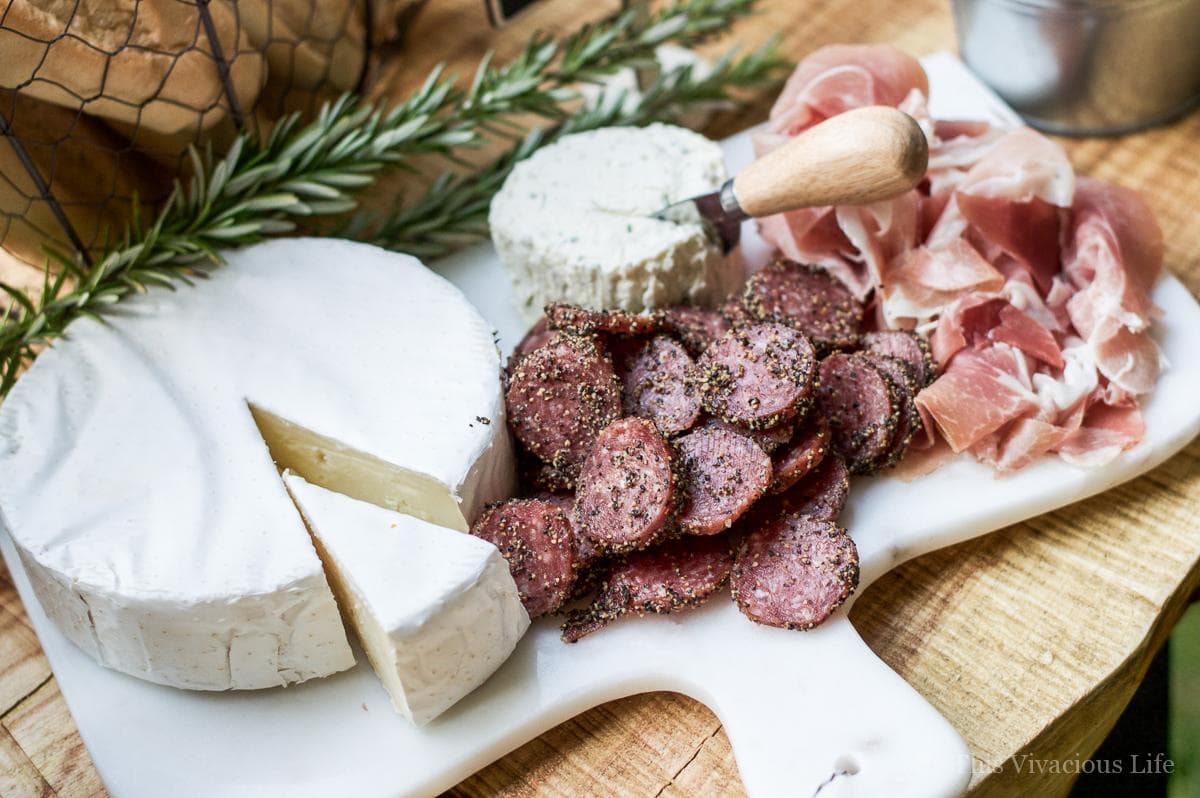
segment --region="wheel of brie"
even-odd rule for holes
[[[719,145],[685,128],[657,124],[644,128],[614,127],[566,136],[518,163],[492,202],[489,219],[493,241],[526,317],[535,318],[549,301],[564,301],[596,309],[619,308],[635,312],[683,301],[708,305],[728,295],[740,285],[744,274],[738,260],[725,258],[719,246],[708,238],[700,224],[677,224],[647,217],[672,202],[719,189],[727,174]]]
[[[500,364],[490,327],[458,290],[410,257],[340,240],[291,238],[228,253],[228,264],[179,292],[154,289],[117,307],[102,321],[81,319],[39,357],[0,407],[0,510],[43,609],[72,641],[105,665],[157,683],[195,689],[263,688],[296,682],[350,668],[354,661],[329,583],[299,514],[277,470],[286,468],[328,489],[455,530],[466,530],[485,503],[512,494],[514,468],[500,385]]]

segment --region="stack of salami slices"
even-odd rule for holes
[[[850,474],[868,474],[898,463],[920,425],[914,395],[935,376],[927,342],[912,333],[892,331],[863,333],[863,308],[837,280],[821,269],[780,259],[750,278],[742,295],[716,310],[679,306],[641,315],[552,304],[516,348],[508,365],[507,420],[522,452],[522,497],[490,507],[471,532],[495,543],[506,557],[531,616],[566,611],[562,637],[570,643],[627,613],[666,613],[700,604],[730,580],[732,596],[744,613],[757,623],[807,630],[827,619],[852,593],[859,579],[855,543],[836,521],[847,499]]]

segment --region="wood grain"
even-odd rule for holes
[[[4,728],[0,725],[0,796],[7,798],[39,798],[55,795],[54,790],[21,747]]]
[[[1200,581],[1200,442],[1147,476],[1094,499],[908,563],[870,586],[850,616],[875,651],[947,717],[968,742],[978,765],[972,784],[975,795],[1064,795],[1072,776],[1030,773],[1029,759],[1086,759],[1108,732]],[[743,793],[727,739],[712,712],[683,696],[663,693],[627,698],[589,711],[511,753],[450,791],[455,796],[613,795],[628,796],[725,796]],[[102,796],[103,789],[40,654],[31,650],[31,639],[10,581],[0,575],[0,795]],[[1166,234],[1168,267],[1195,293],[1200,293],[1200,225],[1194,220],[1200,200],[1200,114],[1167,127],[1119,139],[1069,141],[1066,145],[1079,171],[1139,188],[1154,208]],[[953,47],[953,28],[944,0],[914,0],[901,4],[880,0],[766,0],[763,13],[738,26],[738,42],[750,47],[777,32],[795,59],[821,44],[839,41],[890,41],[918,55]],[[376,91],[393,92],[419,78],[433,61],[448,59],[464,74],[487,45],[509,54],[534,28],[560,29],[576,17],[579,3],[545,0],[494,40],[484,35],[478,0],[440,0],[419,17],[403,54],[382,68]],[[761,119],[772,98],[765,93],[745,109],[715,118],[708,133],[724,136]],[[607,2],[587,5],[590,15],[616,6]]]
[[[929,153],[925,134],[913,118],[894,108],[878,106],[855,109],[835,116],[801,133],[742,169],[734,179],[733,188],[739,204],[753,218],[801,208],[835,205],[865,205],[895,197],[914,188],[925,177]]]
[[[0,725],[25,754],[47,784],[60,796],[77,796],[84,798],[107,795],[89,755],[80,738],[55,682],[50,678],[0,719]]]

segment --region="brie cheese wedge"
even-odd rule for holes
[[[738,258],[725,258],[719,245],[707,237],[701,224],[678,224],[648,217],[670,203],[719,189],[727,175],[720,146],[685,128],[657,124],[644,128],[614,127],[566,136],[517,164],[492,202],[489,221],[496,250],[509,275],[524,314],[532,320],[549,301],[564,301],[596,309],[619,308],[636,312],[659,306],[684,302],[712,304],[723,299],[741,284],[744,270]]]
[[[493,544],[471,535],[441,527],[323,489],[287,473],[285,483],[308,525],[340,606],[398,711],[418,726],[427,723],[480,685],[507,659],[530,623],[505,559]]]
[[[0,407],[0,510],[42,606],[67,636],[104,665],[162,684],[199,689],[261,688],[296,682],[349,668],[354,663],[331,591],[307,532],[279,477],[277,465],[339,492],[464,531],[484,504],[511,494],[515,467],[505,423],[499,357],[489,325],[456,289],[412,257],[333,239],[286,239],[227,253],[227,264],[179,292],[156,289],[122,303],[102,320],[80,319],[36,360]]]

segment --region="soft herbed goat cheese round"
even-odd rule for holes
[[[337,492],[465,532],[484,504],[511,494],[515,468],[505,424],[499,360],[490,326],[455,288],[411,257],[333,239],[290,239],[226,253],[228,264],[180,291],[152,290],[117,307],[101,321],[81,319],[41,355],[0,407],[0,511],[44,611],[78,646],[107,666],[162,684],[199,689],[261,688],[296,682],[349,668],[353,659],[333,596],[303,522],[284,489],[277,466]]]
[[[591,308],[618,308],[634,311],[683,302],[709,304],[733,292],[742,282],[742,269],[736,259],[726,259],[717,244],[707,238],[700,224],[680,224],[648,218],[667,204],[718,189],[727,176],[720,146],[698,134],[680,127],[657,124],[643,128],[614,127],[565,136],[517,165],[492,202],[489,221],[496,250],[512,281],[516,297],[528,317],[536,316],[547,302],[564,301]]]

